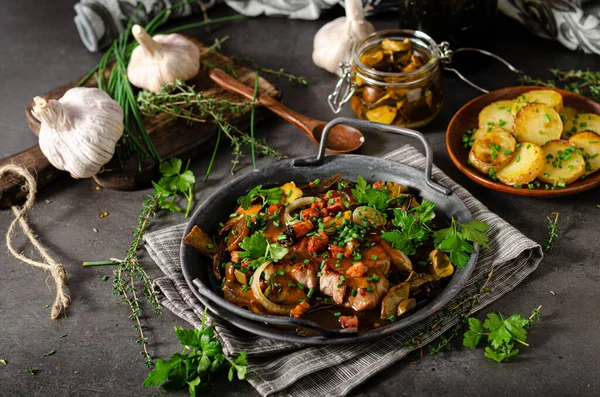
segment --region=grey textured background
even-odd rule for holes
[[[9,257],[4,242],[0,243],[0,357],[9,363],[0,367],[0,396],[68,396],[165,395],[165,391],[145,390],[141,385],[146,375],[127,310],[112,293],[112,280],[101,281],[102,276],[111,274],[111,267],[83,268],[81,262],[121,256],[131,239],[130,232],[137,219],[141,200],[150,190],[134,192],[96,191],[94,181],[62,179],[40,193],[37,206],[30,215],[31,223],[55,258],[65,264],[69,272],[72,301],[66,320],[50,321],[48,307],[54,296],[45,275]],[[390,396],[469,395],[600,395],[600,369],[598,337],[600,302],[597,295],[600,284],[596,255],[600,214],[598,189],[570,198],[538,200],[509,196],[485,190],[464,177],[451,163],[445,149],[445,127],[459,107],[478,93],[454,78],[446,78],[444,108],[435,121],[424,129],[434,148],[436,164],[488,206],[534,240],[542,242],[546,234],[547,216],[554,211],[560,211],[561,237],[533,275],[519,287],[492,306],[491,310],[527,314],[533,306],[543,304],[544,320],[531,331],[530,347],[510,363],[500,365],[484,358],[482,349],[474,350],[459,347],[435,357],[414,355],[371,379],[355,391],[356,395]],[[48,2],[29,0],[0,2],[0,88],[0,156],[9,156],[37,143],[26,127],[23,112],[28,101],[33,97],[86,72],[96,64],[101,55],[86,52],[72,22],[74,1]],[[311,64],[312,36],[324,22],[293,21],[276,18],[256,18],[215,27],[209,33],[199,29],[189,33],[207,43],[226,34],[232,36],[222,50],[227,54],[248,54],[262,64],[306,75],[312,84],[307,88],[297,88],[284,81],[277,82],[284,90],[284,101],[293,109],[316,118],[327,119],[333,117],[325,100],[336,79]],[[546,67],[599,69],[600,58],[567,51],[556,43],[534,37],[518,24],[500,17],[494,50],[530,74],[541,74]],[[290,125],[275,119],[258,127],[258,134],[289,156],[307,155],[315,151],[312,143]],[[185,323],[168,313],[146,317],[151,354],[164,357],[180,349],[171,328]],[[229,146],[221,146],[218,163],[208,184],[199,183],[196,188],[198,202],[229,179]],[[515,84],[514,75],[494,65],[482,64],[471,76],[483,86],[498,88]],[[367,131],[362,154],[381,155],[410,140]],[[238,396],[257,395],[247,383],[218,381],[212,394]],[[152,228],[183,222],[182,214],[161,214]],[[376,17],[373,21],[377,29],[396,27],[393,15]],[[4,235],[13,215],[3,210],[0,214],[0,234]],[[197,175],[203,175],[209,159],[201,158],[191,164]],[[29,254],[32,248],[19,236],[19,247]],[[149,274],[157,275],[156,266],[145,260]],[[211,16],[226,15],[231,11],[221,9],[212,11]],[[33,366],[40,370],[34,377],[24,371]],[[249,170],[247,157],[238,173]],[[110,217],[98,219],[98,213],[108,210]],[[58,351],[50,357],[41,356],[52,349]],[[342,114],[352,115],[348,107]],[[261,159],[259,165],[273,160]]]

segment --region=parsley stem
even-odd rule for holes
[[[256,101],[258,93],[259,75],[258,70],[255,73],[255,81],[254,90],[253,101],[251,105],[250,124],[251,148],[253,168],[256,169],[256,163],[254,143],[255,143],[254,132],[255,117],[255,113]]]
[[[188,201],[188,202],[185,215],[186,218],[189,217],[190,212],[191,210],[193,199],[193,193],[192,186],[190,186],[188,191],[189,197],[187,194],[186,197]]]

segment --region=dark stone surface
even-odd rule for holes
[[[73,396],[161,395],[166,393],[141,388],[146,372],[127,311],[112,294],[111,281],[101,281],[102,276],[111,274],[110,267],[82,268],[81,262],[121,256],[131,239],[131,228],[136,222],[141,200],[149,191],[130,192],[96,191],[94,181],[63,178],[39,194],[37,207],[31,212],[31,224],[55,258],[66,265],[70,278],[72,304],[67,318],[51,322],[47,306],[55,297],[44,274],[8,256],[4,241],[1,246],[2,274],[0,278],[0,357],[9,363],[0,367],[0,396],[22,395]],[[469,395],[599,395],[600,348],[597,342],[600,301],[596,295],[600,285],[595,251],[598,247],[599,198],[597,189],[571,198],[540,200],[508,196],[483,189],[463,176],[451,163],[444,148],[444,130],[452,115],[478,93],[453,77],[446,79],[444,108],[435,121],[423,129],[433,145],[437,164],[488,206],[534,240],[542,242],[547,232],[546,216],[555,211],[560,212],[561,237],[533,275],[489,309],[526,315],[532,307],[543,303],[544,321],[532,330],[528,347],[511,363],[499,365],[485,358],[482,350],[457,349],[434,357],[413,355],[376,376],[355,391],[356,395],[390,396]],[[3,1],[0,5],[1,46],[0,69],[0,156],[7,156],[27,148],[37,141],[25,126],[23,111],[28,100],[87,71],[95,65],[101,55],[88,53],[80,42],[73,21],[72,1],[48,2],[28,1]],[[332,116],[325,99],[337,79],[311,64],[312,37],[324,21],[292,21],[280,18],[256,18],[216,27],[208,33],[201,29],[189,33],[206,42],[225,35],[232,36],[222,50],[228,54],[248,54],[262,64],[306,75],[312,84],[307,88],[296,88],[282,80],[285,102],[295,110],[316,118],[328,119]],[[547,67],[599,69],[599,57],[569,51],[557,43],[536,38],[524,28],[508,20],[499,19],[494,50],[530,74],[541,74]],[[307,155],[316,149],[311,142],[291,126],[277,119],[258,126],[258,134],[289,156]],[[168,312],[146,318],[151,354],[164,358],[179,349],[171,327],[186,324]],[[515,84],[514,74],[484,62],[470,75],[479,83],[492,89]],[[198,183],[196,191],[198,201],[230,179],[229,148],[224,144],[219,153],[219,161],[208,184]],[[382,155],[410,140],[367,131],[363,154]],[[247,383],[219,381],[213,395],[257,395]],[[181,214],[161,214],[153,229],[185,221]],[[378,29],[396,26],[393,15],[372,20]],[[0,213],[0,235],[4,235],[12,216],[8,210]],[[191,165],[197,175],[203,175],[209,159],[199,159]],[[19,235],[17,246],[29,255],[32,249]],[[151,275],[158,276],[157,268],[147,260],[143,261]],[[249,158],[245,158],[238,172],[249,171]],[[34,377],[24,372],[30,366],[40,369]],[[228,14],[226,9],[211,11],[212,16]],[[110,217],[98,219],[98,213],[108,210]],[[48,357],[41,356],[52,349],[58,352]],[[259,164],[268,164],[272,159],[260,159]],[[352,115],[347,107],[342,114]]]

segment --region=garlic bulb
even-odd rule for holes
[[[174,83],[176,79],[187,80],[193,77],[198,73],[200,66],[200,50],[193,42],[178,34],[163,35],[159,34],[152,37],[139,25],[134,25],[131,32],[139,45],[133,51],[128,65],[127,74],[130,83],[136,87],[145,89],[159,94],[163,85]]]
[[[108,162],[113,156],[117,142],[122,135],[124,127],[123,122],[123,112],[120,106],[106,93],[96,88],[77,87],[69,90],[58,101],[54,99],[47,101],[39,96],[34,98],[35,105],[32,111],[33,116],[41,122],[39,137],[39,144],[42,151],[54,167],[70,172],[74,178],[88,178],[98,173],[104,164]]]
[[[352,54],[353,45],[369,34],[375,31],[374,26],[365,20],[361,0],[345,0],[346,17],[340,17],[326,24],[316,33],[313,43],[313,61],[317,66],[325,69],[330,72],[341,76],[340,62],[345,61],[350,61]]]

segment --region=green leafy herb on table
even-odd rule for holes
[[[452,217],[452,222],[449,228],[444,229],[433,232],[434,242],[435,246],[448,254],[451,263],[455,266],[461,268],[465,267],[471,255],[474,251],[474,246],[470,243],[476,243],[485,248],[488,248],[489,237],[487,236],[490,226],[484,222],[473,220],[464,224],[458,222]]]
[[[288,253],[288,249],[276,243],[270,244],[268,238],[261,232],[256,232],[249,237],[245,237],[239,245],[244,251],[239,254],[237,257],[258,260],[258,262],[262,262],[270,260],[277,262],[281,259]]]
[[[7,365],[7,361],[3,359],[0,359],[0,364],[4,365],[5,366]]]
[[[237,201],[244,209],[248,209],[256,197],[260,197],[262,200],[262,206],[269,204],[276,204],[280,203],[283,198],[284,192],[281,188],[277,187],[272,188],[268,189],[262,189],[262,185],[258,185],[250,191],[247,195],[239,197]]]
[[[548,69],[555,79],[547,80],[543,80],[539,78],[535,78],[525,75],[519,77],[520,84],[528,84],[556,88],[560,88],[578,94],[586,96],[600,103],[600,72],[594,72],[589,70],[570,70]]]
[[[143,384],[144,387],[158,387],[163,384],[170,389],[177,390],[187,386],[191,396],[196,396],[197,392],[205,391],[209,388],[211,377],[224,369],[229,368],[228,377],[229,381],[233,380],[236,375],[239,380],[245,379],[247,368],[247,363],[245,351],[234,360],[223,354],[221,345],[214,333],[213,326],[206,326],[206,311],[205,311],[200,329],[185,330],[180,327],[175,327],[175,332],[180,344],[184,346],[183,352],[174,354],[166,361],[159,358],[156,362],[155,367],[148,375]]]
[[[552,249],[554,240],[558,237],[558,233],[560,230],[557,223],[558,222],[559,212],[554,212],[551,214],[555,216],[553,221],[550,217],[547,217],[548,223],[548,228],[549,230],[544,242],[544,250],[549,251]]]
[[[176,196],[180,193],[187,199],[187,205],[185,215],[188,218],[194,197],[194,191],[195,177],[193,173],[189,168],[189,160],[185,168],[182,172],[182,160],[176,158],[172,158],[160,164],[160,171],[162,176],[158,182],[152,182],[157,192],[161,192],[160,204],[160,208],[174,212],[180,212],[184,210],[175,203]]]
[[[515,348],[516,343],[526,346],[530,346],[526,342],[528,334],[526,328],[530,327],[535,321],[541,318],[541,306],[533,309],[530,318],[525,318],[518,314],[515,314],[505,319],[500,312],[493,312],[488,314],[486,319],[483,323],[475,317],[468,318],[469,330],[465,332],[463,340],[463,345],[471,348],[476,348],[484,336],[487,336],[488,347],[486,346],[484,354],[487,358],[500,362],[519,354],[519,349]]]
[[[365,179],[360,176],[359,175],[354,189],[352,189],[352,194],[359,204],[365,204],[373,207],[380,211],[385,211],[387,208],[390,191],[383,189],[375,189],[368,185]]]
[[[38,369],[34,367],[31,367],[27,369],[26,372],[33,376],[34,375],[38,372]]]

